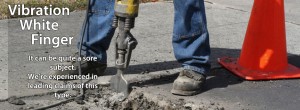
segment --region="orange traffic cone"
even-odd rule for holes
[[[296,78],[300,78],[300,69],[292,65],[288,64],[287,57],[285,25],[284,6],[284,0],[254,0],[254,4],[251,15],[242,50],[239,59],[237,59],[226,57],[219,59],[219,63],[231,71],[235,74],[247,80],[264,80],[279,79]]]

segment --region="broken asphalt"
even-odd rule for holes
[[[230,72],[221,67],[217,62],[217,58],[224,56],[238,57],[242,46],[252,6],[253,1],[245,0],[209,0],[205,1],[212,54],[210,60],[213,66],[212,71],[209,75],[204,91],[199,95],[187,97],[179,96],[175,96],[170,93],[173,81],[177,76],[180,69],[180,65],[176,61],[174,57],[171,43],[173,20],[173,6],[172,2],[147,3],[140,6],[140,11],[139,16],[136,21],[136,27],[132,30],[132,34],[136,36],[139,44],[133,53],[130,66],[127,72],[126,78],[134,85],[134,89],[127,101],[133,101],[143,97],[145,104],[159,107],[151,109],[219,109],[240,110],[244,109],[257,110],[297,110],[300,106],[298,103],[300,102],[300,80],[296,79],[292,80],[256,81],[245,81],[235,76]],[[32,81],[27,80],[26,73],[38,73],[47,74],[47,68],[55,62],[40,62],[32,63],[28,62],[26,56],[31,55],[55,55],[60,56],[72,55],[76,50],[76,42],[75,44],[54,49],[49,46],[31,46],[27,43],[31,41],[29,35],[34,32],[24,32],[19,29],[18,19],[0,20],[0,31],[1,35],[0,46],[0,83],[0,99],[7,99],[10,93],[19,96],[29,96],[33,94],[39,94],[48,93],[50,90],[31,90],[27,88],[25,84]],[[300,41],[299,37],[300,33],[300,7],[299,9],[300,1],[294,0],[285,0],[287,46],[290,63],[300,67]],[[85,13],[84,11],[75,11],[69,17],[53,16],[32,17],[39,19],[46,19],[62,23],[58,32],[44,32],[45,35],[54,35],[52,34],[78,37]],[[0,106],[6,109],[28,109],[48,105],[58,101],[50,96],[39,95],[43,98],[35,97],[31,97],[23,99],[28,104],[21,106],[13,105],[4,100],[0,101]],[[108,68],[104,76],[100,76],[98,81],[92,81],[103,85],[107,84],[109,77],[117,72],[114,66],[114,47],[112,42],[108,54]],[[92,104],[79,105],[76,103],[72,102],[52,108],[53,109],[82,109],[82,107],[90,109],[99,109],[99,107]],[[107,104],[105,109],[115,109],[119,107]],[[110,95],[99,98],[108,99],[115,96]],[[39,80],[46,83],[51,83],[54,81],[45,81]],[[101,103],[109,103],[102,100]],[[104,88],[102,92],[107,93]],[[20,18],[24,20],[30,18]],[[45,101],[40,104],[40,100]],[[136,105],[131,102],[131,106]],[[18,36],[13,38],[9,36]]]

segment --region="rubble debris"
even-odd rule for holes
[[[84,105],[93,105],[93,104],[99,108],[104,109],[108,109],[125,110],[129,109],[130,110],[142,110],[146,109],[155,110],[174,110],[172,109],[179,110],[194,110],[194,109],[198,110],[202,109],[207,110],[205,109],[211,108],[217,110],[224,110],[224,108],[222,107],[217,106],[217,102],[212,105],[200,106],[198,106],[191,102],[187,102],[182,98],[176,100],[176,101],[172,100],[172,101],[167,99],[162,96],[158,95],[153,95],[146,92],[138,91],[137,92],[134,88],[130,95],[129,95],[126,99],[122,93],[116,93],[112,91],[109,87],[105,86],[101,86],[97,89],[91,89],[87,90],[85,94],[85,98],[87,99]]]
[[[83,100],[79,98],[75,98],[75,102],[80,105],[84,105],[85,104],[84,100]]]
[[[210,102],[206,104],[202,103],[199,105],[192,102],[187,102],[184,98],[180,98],[173,100],[171,100],[160,94],[155,95],[144,91],[133,89],[131,93],[127,98],[121,93],[116,93],[111,90],[110,87],[104,86],[100,86],[96,89],[86,89],[84,96],[84,100],[81,99],[82,97],[77,96],[61,102],[56,104],[54,104],[40,108],[37,106],[31,106],[29,101],[28,103],[28,107],[24,107],[21,109],[27,109],[31,108],[35,109],[40,110],[51,108],[56,109],[69,109],[70,106],[61,106],[60,105],[64,104],[68,105],[68,101],[69,102],[75,101],[71,106],[76,106],[83,110],[95,109],[112,110],[110,109],[117,110],[143,110],[147,109],[154,110],[209,110],[207,109],[216,110],[224,110],[224,107],[220,106],[219,103],[214,102]],[[25,104],[25,101],[20,100],[16,97],[12,97],[7,100],[11,103],[21,104]],[[74,94],[78,94],[78,90],[70,90],[65,92],[66,93]],[[25,97],[24,100],[25,100],[31,97]],[[46,96],[51,94],[45,94]]]
[[[8,101],[10,104],[19,105],[25,105],[26,104],[23,100],[19,99],[15,96],[13,96],[9,98]]]
[[[89,108],[84,106],[83,105],[82,110],[89,110]]]
[[[75,90],[69,90],[67,91],[63,94],[68,94],[72,97],[75,97],[79,95],[79,92]]]

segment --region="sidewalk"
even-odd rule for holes
[[[230,56],[235,57],[239,56],[251,10],[253,1],[245,0],[207,0],[206,3],[208,26],[212,51],[211,61],[213,70],[209,75],[205,89],[201,94],[195,96],[187,97],[175,96],[170,93],[173,81],[180,70],[180,66],[176,61],[174,57],[171,43],[173,22],[173,6],[172,2],[166,2],[148,3],[140,5],[140,11],[139,16],[136,20],[136,27],[132,30],[132,34],[137,38],[139,44],[133,52],[131,64],[127,72],[126,78],[135,84],[135,88],[130,96],[133,99],[138,96],[148,100],[143,100],[147,104],[172,108],[173,106],[178,109],[183,108],[189,109],[189,108],[229,110],[240,110],[244,109],[257,110],[280,110],[284,109],[295,110],[299,109],[300,95],[300,80],[254,81],[245,81],[238,78],[231,73],[220,66],[217,62],[217,58],[224,56]],[[70,55],[76,50],[74,41],[73,45],[63,47],[56,49],[52,49],[46,46],[34,47],[27,45],[21,47],[18,45],[10,45],[13,50],[8,58],[13,58],[18,60],[18,62],[13,62],[9,65],[22,67],[13,72],[15,79],[26,79],[26,75],[19,75],[23,73],[37,72],[38,73],[47,74],[46,69],[52,62],[29,64],[23,59],[24,55],[36,54],[43,55]],[[299,1],[295,0],[290,0],[286,2],[286,14],[287,44],[290,62],[300,67],[299,61],[300,55],[300,40],[298,36],[300,35],[300,14]],[[70,17],[40,17],[37,19],[49,19],[62,23],[62,27],[57,33],[45,32],[45,35],[68,35],[77,38],[85,14],[84,10],[79,12],[73,12]],[[97,82],[101,84],[106,83],[112,74],[116,73],[114,66],[114,44],[112,41],[108,54],[108,69],[104,76],[100,76]],[[30,82],[25,80],[18,82],[9,82],[9,87],[16,93],[23,96],[30,95],[34,93],[43,93],[49,91],[41,90],[29,90],[20,84]],[[6,75],[7,67],[6,56],[1,51],[0,56],[1,75],[0,80],[0,99],[7,98],[1,94],[8,91],[3,89],[7,83],[5,76],[2,80],[1,78]],[[23,33],[17,29],[9,31],[8,35],[18,36],[19,39],[11,39],[15,42],[8,42],[14,44],[26,44],[30,37],[27,35],[33,32]],[[86,106],[96,110],[97,106],[87,105],[78,105],[74,102],[52,109],[66,108],[71,109],[82,109],[77,107]],[[14,106],[4,102],[0,102],[0,106],[9,109],[16,109],[22,106]],[[0,50],[7,53],[6,37],[1,41]],[[6,25],[4,21],[0,21],[1,35],[5,35],[5,30],[3,33],[2,27]],[[9,29],[13,28],[13,26],[18,26],[17,22],[10,22]],[[29,103],[39,103],[31,99],[36,99],[36,98],[26,99]],[[51,100],[44,103],[56,102]]]

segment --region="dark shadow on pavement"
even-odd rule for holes
[[[219,68],[212,68],[211,72],[208,76],[206,84],[204,87],[203,93],[204,92],[205,92],[215,88],[226,88],[227,86],[241,83],[245,80],[235,75],[231,72],[227,70],[223,67]],[[213,62],[211,63],[215,63],[217,59],[218,58],[226,56],[231,57],[238,58],[240,54],[241,51],[237,49],[227,49],[217,48],[213,48],[212,51],[211,59]],[[289,64],[291,64],[300,68],[300,57],[299,55],[289,54],[288,59]]]
[[[126,74],[147,74],[151,72],[153,72],[167,70],[178,68],[182,67],[181,66],[177,61],[166,61],[164,62],[159,62],[146,64],[136,65],[130,65],[126,71]],[[115,67],[108,67],[106,71],[105,75],[112,75],[116,74],[117,71]]]
[[[149,80],[142,80],[144,81],[130,83],[130,86],[145,87],[150,86],[161,85],[166,84],[173,83],[174,80],[178,77],[179,73],[180,72],[173,74],[165,76],[158,76],[154,77]]]
[[[212,68],[210,73],[208,74],[207,79],[202,92],[205,92],[215,88],[225,88],[229,86],[230,85],[238,84],[243,82],[243,79],[240,78],[234,75],[230,72],[221,66],[217,61],[218,58],[225,57],[225,56],[232,57],[238,57],[240,54],[240,50],[236,49],[215,48],[212,48],[211,51],[212,52],[211,55],[210,59],[212,64],[216,68]]]
[[[288,57],[288,61],[290,65],[291,64],[295,66],[300,68],[300,56],[298,55],[291,55]]]
[[[238,49],[213,48],[210,50],[212,51],[211,55],[210,60],[213,66],[210,73],[208,74],[207,75],[207,80],[203,90],[203,92],[206,92],[212,89],[217,88],[225,88],[231,85],[242,83],[244,80],[236,76],[218,64],[217,59],[221,57],[225,57],[225,56],[237,58],[240,54],[240,50]],[[132,65],[128,68],[127,73],[132,74],[147,74],[150,72],[163,71],[167,71],[171,69],[180,68],[180,64],[175,61],[168,61],[164,62],[160,62],[147,64],[136,65]],[[178,74],[179,73],[168,76],[167,76],[155,78],[141,82],[136,82],[132,84],[131,85],[140,87],[154,85],[158,85],[172,83],[177,78]],[[300,56],[294,55],[289,55],[289,63],[294,65],[300,67]],[[113,67],[108,67],[106,75],[112,75],[116,73],[116,69]]]

